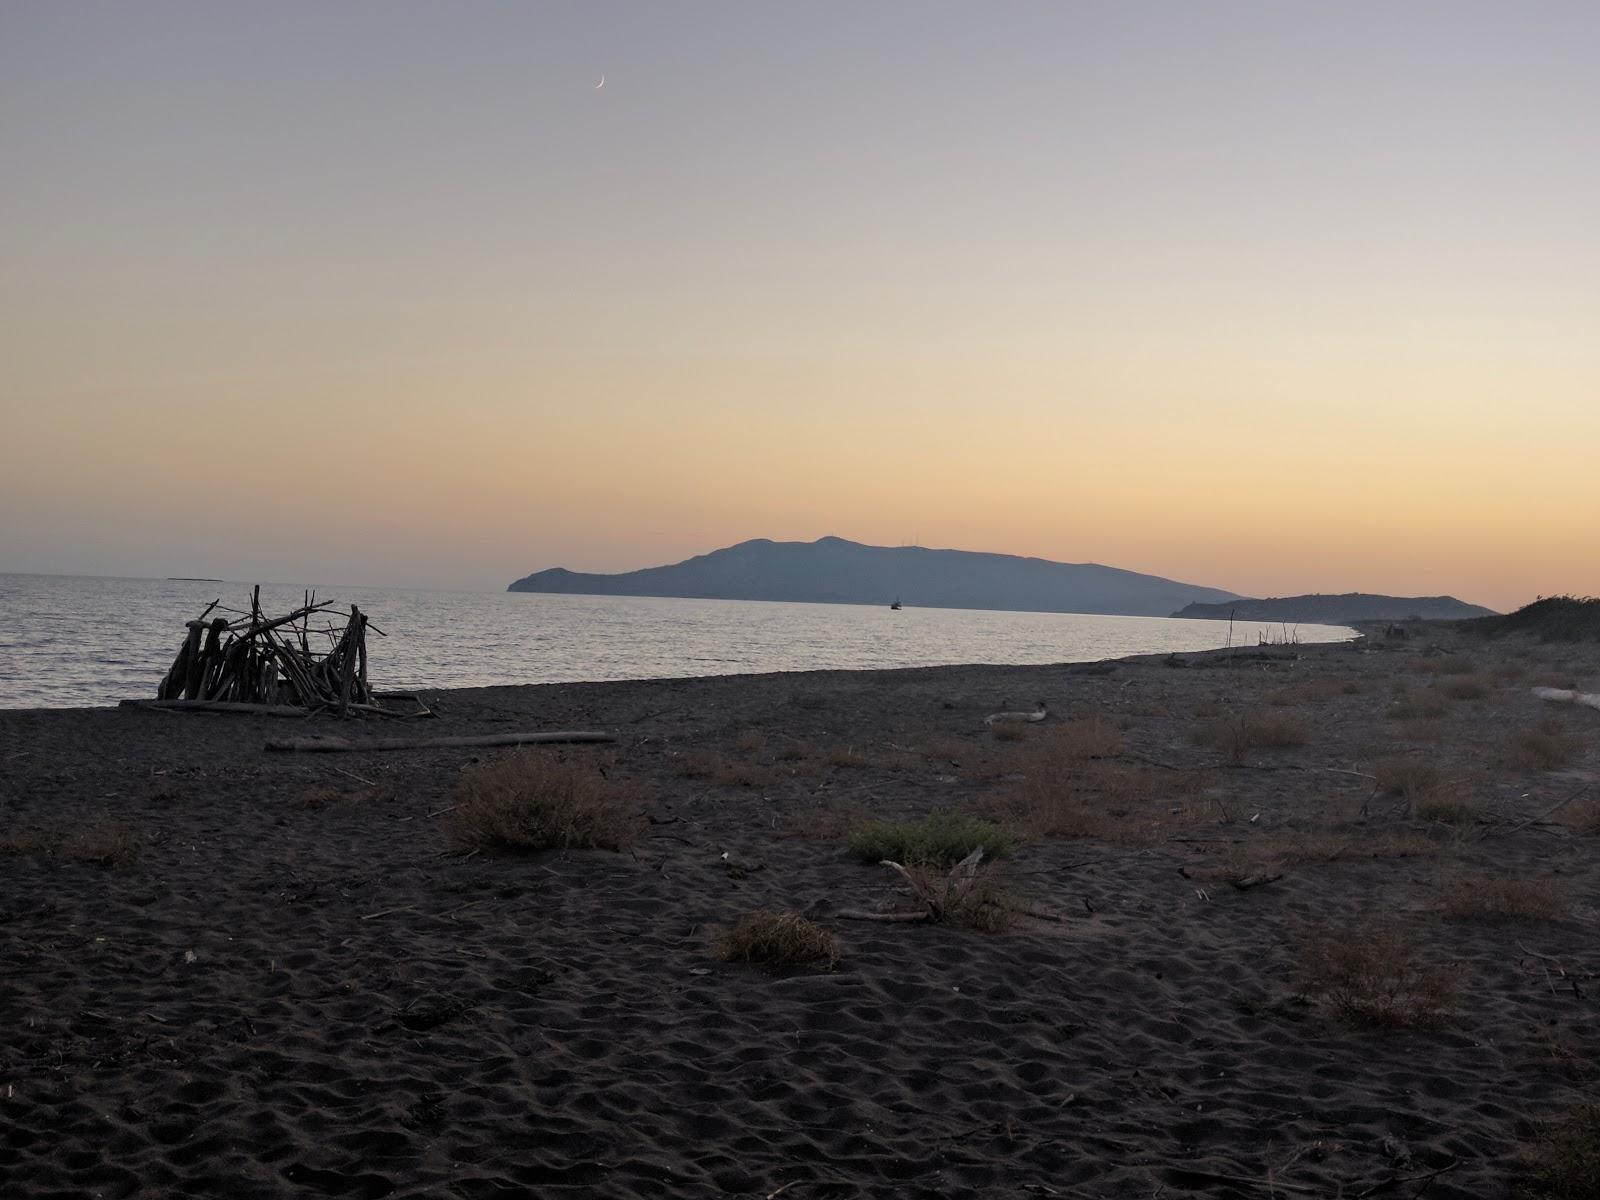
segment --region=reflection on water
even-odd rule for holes
[[[321,598],[358,604],[389,637],[370,639],[375,685],[383,688],[472,686],[824,669],[886,668],[968,663],[1031,664],[1091,660],[1141,653],[1214,649],[1224,644],[1229,627],[1213,621],[1034,613],[759,602],[322,587]],[[152,695],[183,639],[185,623],[216,598],[237,607],[248,603],[249,584],[0,574],[0,707],[84,706]],[[303,587],[262,585],[263,609],[282,614],[301,604]],[[1348,639],[1352,631],[1324,625],[1289,628],[1304,642]],[[1235,643],[1283,637],[1281,628],[1240,623],[1233,630]]]

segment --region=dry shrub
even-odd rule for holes
[[[1524,664],[1517,662],[1504,662],[1495,666],[1493,673],[1497,678],[1509,682],[1514,682],[1522,679],[1528,674],[1528,669]]]
[[[1580,1105],[1563,1120],[1545,1127],[1529,1154],[1541,1195],[1557,1200],[1597,1200],[1600,1196],[1600,1103],[1588,1102]]]
[[[1473,673],[1476,669],[1475,663],[1466,656],[1455,654],[1440,656],[1425,656],[1417,662],[1417,669],[1424,672],[1440,675],[1464,675]]]
[[[781,735],[783,740],[773,754],[774,760],[782,762],[797,762],[809,758],[814,751],[813,747],[803,740],[786,735]]]
[[[1317,927],[1305,932],[1298,948],[1302,975],[1307,993],[1327,1000],[1342,1017],[1359,1023],[1392,1026],[1439,1024],[1453,1004],[1459,974],[1453,969],[1427,966],[1420,961],[1416,941],[1404,933],[1369,923],[1341,928]]]
[[[1040,755],[1055,756],[1070,762],[1118,757],[1124,752],[1124,741],[1121,729],[1097,715],[1063,725],[1051,731],[1047,738],[1041,740]]]
[[[1000,932],[1012,925],[1017,917],[1017,905],[995,877],[991,865],[983,862],[981,851],[976,851],[951,868],[928,863],[888,863],[905,881],[915,897],[926,907],[930,921],[983,932]]]
[[[831,766],[847,769],[863,769],[874,765],[872,757],[852,746],[836,746],[825,753],[825,761]]]
[[[1545,724],[1545,727],[1515,731],[1506,738],[1502,750],[1502,757],[1506,765],[1519,769],[1552,770],[1570,765],[1576,756],[1577,744],[1573,738]]]
[[[1010,742],[1020,742],[1028,739],[1031,727],[1027,723],[1017,722],[998,722],[991,727],[991,735],[995,741]]]
[[[763,787],[773,783],[773,772],[759,764],[735,759],[716,751],[700,750],[682,756],[677,767],[678,773],[685,778],[701,780],[711,786],[728,787]]]
[[[1398,858],[1428,857],[1440,854],[1444,848],[1439,842],[1419,834],[1407,832],[1386,832],[1373,835],[1361,834],[1340,835],[1330,831],[1288,835],[1279,852],[1285,862],[1330,862]]]
[[[1420,742],[1441,743],[1450,739],[1449,727],[1443,722],[1426,719],[1413,719],[1400,722],[1397,728],[1397,736],[1402,740]]]
[[[1439,719],[1450,711],[1449,698],[1434,689],[1416,691],[1402,689],[1387,711],[1389,718],[1406,721]]]
[[[1196,705],[1194,711],[1194,717],[1198,720],[1208,720],[1220,717],[1226,714],[1227,710],[1225,706],[1216,700],[1205,700]]]
[[[1450,825],[1465,825],[1475,823],[1482,815],[1481,806],[1473,800],[1458,794],[1440,791],[1416,801],[1412,807],[1412,814],[1417,820]]]
[[[1557,818],[1562,824],[1577,832],[1592,834],[1600,834],[1600,799],[1590,799],[1558,810]]]
[[[1204,883],[1225,884],[1241,888],[1248,886],[1252,880],[1259,880],[1281,873],[1288,860],[1273,853],[1270,845],[1236,845],[1228,848],[1219,861],[1198,867],[1189,872],[1189,877]]]
[[[300,794],[298,801],[300,806],[310,809],[318,809],[339,803],[346,799],[345,793],[339,789],[323,785],[309,788]]]
[[[1443,678],[1435,685],[1440,692],[1454,700],[1474,700],[1483,698],[1490,693],[1491,685],[1485,677],[1475,674],[1466,675],[1450,675]]]
[[[1418,834],[1404,833],[1387,833],[1375,836],[1337,833],[1329,830],[1316,830],[1296,833],[1264,834],[1229,848],[1219,863],[1200,869],[1197,876],[1208,880],[1233,883],[1252,875],[1271,874],[1293,865],[1397,858],[1427,857],[1439,854],[1442,848],[1438,842]]]
[[[954,765],[958,765],[967,760],[981,755],[984,751],[975,741],[957,737],[928,739],[917,747],[917,752],[925,758]]]
[[[1363,689],[1362,684],[1352,679],[1321,678],[1287,686],[1273,694],[1270,702],[1276,706],[1285,707],[1308,703],[1321,703],[1333,700],[1345,695],[1359,694]]]
[[[44,856],[50,853],[57,840],[50,835],[36,831],[24,831],[0,837],[0,856]]]
[[[1379,789],[1388,794],[1401,796],[1414,804],[1439,793],[1446,785],[1446,778],[1442,769],[1434,762],[1414,757],[1398,756],[1378,760],[1372,767]]]
[[[531,850],[570,848],[625,849],[641,836],[645,822],[635,787],[609,777],[599,765],[590,759],[521,751],[464,771],[456,787],[456,808],[447,819],[450,842],[461,851],[484,849]]]
[[[992,800],[990,806],[1032,837],[1099,838],[1124,844],[1149,844],[1215,816],[1199,798],[1209,779],[1199,771],[1166,771],[1101,760],[1074,760],[1042,754],[1020,781]]]
[[[1303,745],[1309,740],[1309,727],[1304,720],[1289,714],[1265,712],[1249,712],[1224,717],[1204,724],[1191,735],[1196,744],[1220,750],[1231,763],[1242,763],[1251,750],[1261,748],[1282,748]]]
[[[794,911],[759,910],[747,915],[717,941],[717,953],[723,960],[764,964],[772,966],[793,965],[822,961],[831,966],[838,960],[838,946],[835,936]]]
[[[73,861],[92,863],[108,867],[122,867],[131,865],[138,860],[142,849],[142,840],[129,826],[102,818],[72,831],[28,831],[0,838],[0,855],[25,855],[52,856]]]
[[[1522,879],[1484,876],[1454,879],[1441,887],[1436,898],[1436,907],[1446,917],[1466,919],[1545,921],[1556,920],[1567,912],[1567,900],[1555,881],[1548,879]]]
[[[766,751],[767,737],[760,729],[745,729],[736,740],[736,747],[740,752],[750,755],[758,755]]]
[[[862,824],[863,816],[859,806],[828,802],[804,807],[792,807],[785,814],[786,835],[808,840],[835,841],[845,838],[848,833]]]
[[[67,834],[62,840],[58,852],[62,857],[77,861],[91,862],[104,866],[128,866],[137,860],[142,848],[142,841],[134,831],[125,825],[109,821],[101,821]]]

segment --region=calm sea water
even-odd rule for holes
[[[1226,623],[1175,619],[1007,612],[759,602],[321,587],[319,598],[358,604],[389,637],[369,639],[374,684],[380,688],[457,687],[825,669],[865,669],[971,663],[1032,664],[1091,660],[1141,653],[1214,649],[1227,640]],[[0,574],[0,708],[108,705],[126,697],[151,697],[184,638],[184,625],[215,598],[234,608],[248,607],[249,585],[241,583]],[[262,585],[262,607],[269,613],[286,613],[302,602],[301,586]],[[1306,642],[1348,639],[1347,628],[1303,625],[1289,630]],[[1283,630],[1240,623],[1233,638],[1254,644],[1259,628],[1279,639]]]

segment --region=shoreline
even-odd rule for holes
[[[795,670],[587,680],[567,680],[532,683],[499,683],[460,687],[401,684],[386,685],[384,690],[447,698],[453,695],[493,690],[658,685],[729,680],[762,680],[786,678],[867,675],[949,671],[1029,671],[1078,669],[1080,673],[1107,664],[1164,661],[1173,657],[1205,663],[1217,657],[1242,657],[1248,654],[1270,653],[1287,660],[1305,653],[1358,646],[1370,639],[1374,626],[1364,630],[1351,625],[1352,637],[1326,641],[1241,645],[1193,651],[1159,651],[1094,659],[1021,664],[980,662],[911,666],[808,668]],[[85,713],[118,709],[126,700],[152,697],[132,696],[101,704],[61,706],[0,706],[0,718],[7,714]],[[307,714],[307,720],[326,719],[326,714]]]
[[[1600,1085],[1600,973],[1591,935],[1600,907],[1600,836],[1558,801],[1600,780],[1600,718],[1531,696],[1544,680],[1600,688],[1600,646],[1483,641],[1429,625],[1410,638],[1210,651],[1034,666],[948,666],[425,690],[438,721],[307,724],[354,737],[597,728],[618,733],[615,746],[520,751],[588,764],[637,790],[649,821],[630,852],[453,853],[450,829],[464,776],[511,755],[465,748],[316,755],[262,753],[293,721],[116,708],[0,710],[0,1029],[0,1186],[24,1200],[69,1189],[107,1194],[364,1195],[783,1196],[1253,1197],[1266,1185],[1331,1196],[1434,1173],[1429,1200],[1506,1195],[1524,1180],[1537,1121],[1556,1120]],[[849,917],[913,902],[890,871],[846,851],[853,827],[965,811],[1016,830],[1018,849],[995,866],[1022,914],[1002,932]],[[1307,949],[1378,920],[1457,987],[1437,1021],[1383,1029],[1348,1020],[1304,972]],[[717,934],[762,907],[802,912],[841,940],[838,965],[771,972],[717,958]],[[1551,901],[1540,916],[1470,916],[1446,907],[1489,894],[1492,880],[1523,884]],[[1441,781],[1412,801],[1374,787],[1393,760],[1435,769]],[[1556,725],[1566,759],[1535,766],[1507,757],[1513,737]],[[1268,718],[1295,736],[1230,757],[1217,736]],[[117,831],[127,856],[108,865],[80,858],[81,837]],[[985,716],[1048,701],[1049,719],[997,733]],[[1079,807],[1027,807],[1043,779]],[[1071,755],[1083,729],[1102,739],[1090,758]]]

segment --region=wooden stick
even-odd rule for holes
[[[197,699],[125,699],[120,702],[121,706],[129,707],[198,712],[232,713],[304,718],[309,715],[307,710],[298,706],[288,705]]]
[[[386,739],[355,741],[332,737],[269,741],[265,746],[266,751],[289,752],[353,752],[409,750],[413,749],[490,747],[530,744],[579,743],[608,743],[617,741],[615,734],[590,731],[564,731],[560,732],[532,732],[411,739]]]
[[[365,638],[366,618],[364,614],[360,616],[356,642],[357,656],[357,698],[364,703],[370,703],[370,690],[368,685],[367,670],[368,664]]]
[[[177,698],[181,693],[183,683],[187,675],[187,662],[190,651],[189,641],[186,639],[179,651],[167,675],[158,689],[158,698],[163,699]]]
[[[350,701],[355,665],[354,640],[360,629],[360,611],[352,604],[350,623],[346,629],[340,648],[340,674],[337,715],[341,717],[345,716]]]
[[[1584,783],[1566,797],[1544,811],[1515,825],[1502,836],[1507,836],[1514,834],[1531,825],[1541,823],[1588,791],[1590,784]],[[1487,836],[1489,831],[1485,831],[1480,837]]]

